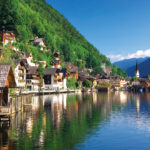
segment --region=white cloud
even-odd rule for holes
[[[125,56],[121,55],[122,54],[115,55],[111,54],[113,55],[108,55],[108,59],[109,57],[112,62],[123,60],[126,59],[136,58],[145,57],[150,57],[150,49],[146,49],[148,50],[138,50],[137,52],[129,54]]]

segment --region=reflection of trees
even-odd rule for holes
[[[31,134],[24,131],[20,132],[18,138],[16,146],[18,150],[27,150],[39,148],[52,150],[75,149],[76,145],[83,141],[86,137],[94,132],[100,124],[102,122],[109,116],[112,110],[115,111],[121,107],[122,107],[119,100],[120,96],[111,95],[111,96],[106,93],[102,93],[98,94],[94,93],[92,94],[88,94],[80,95],[72,94],[67,96],[67,97],[62,94],[58,96],[49,96],[45,102],[45,106],[41,105],[40,110],[31,117],[35,117],[31,126],[32,130],[30,130]]]

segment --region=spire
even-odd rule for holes
[[[135,75],[138,79],[140,76],[138,66],[138,61],[136,59],[136,68]]]
[[[136,73],[138,70],[138,61],[136,59]]]

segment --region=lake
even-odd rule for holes
[[[113,92],[111,93],[100,93],[78,94],[62,94],[56,95],[36,96],[30,97],[32,108],[30,111],[22,112],[17,113],[12,116],[10,125],[7,123],[1,124],[0,131],[0,149],[5,150],[9,149],[10,150],[149,150],[150,148],[150,94],[137,94],[125,92]]]

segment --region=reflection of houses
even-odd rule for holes
[[[30,42],[31,42],[35,45],[33,46],[37,46],[41,49],[39,50],[42,50],[46,47],[44,42],[44,38],[34,37],[36,38],[31,39]]]
[[[2,115],[6,113],[9,113],[9,107],[7,108],[9,101],[9,93],[8,95],[9,91],[8,88],[12,88],[16,87],[15,77],[14,76],[12,68],[10,64],[0,64],[0,114]]]
[[[70,62],[66,62],[63,64],[67,67],[68,77],[72,78],[76,78],[74,79],[78,80],[78,67],[73,64]]]
[[[44,80],[44,84],[46,89],[62,89],[60,88],[66,89],[66,69],[49,68],[46,68],[45,71]]]
[[[17,87],[25,87],[26,85],[26,67],[27,63],[26,59],[19,59],[15,60],[15,67],[16,65],[15,70],[15,76]]]
[[[41,79],[40,74],[38,68],[39,67],[31,66],[33,67],[29,66],[27,69],[26,84],[28,89],[33,90],[39,90],[39,89],[41,86]]]
[[[109,76],[111,72],[111,67],[106,65],[106,62],[104,61],[102,61],[102,66],[101,66],[105,74],[107,74]]]
[[[8,43],[13,44],[15,41],[16,43],[15,35],[13,31],[1,31],[0,34],[1,38],[1,42],[3,42],[3,45],[7,45]]]

